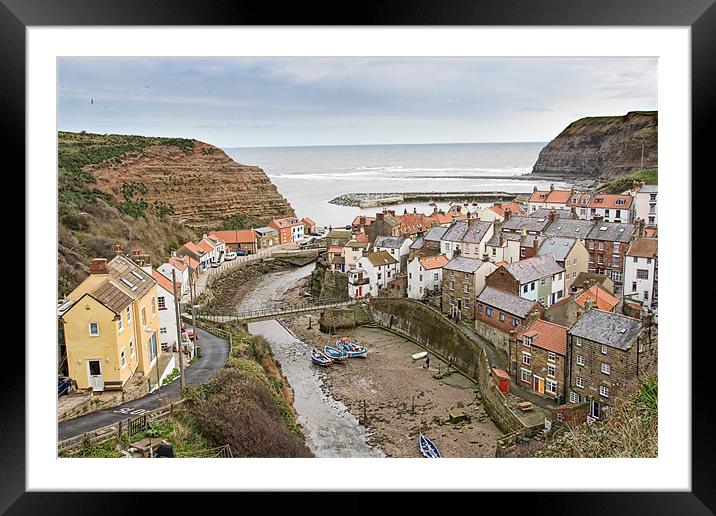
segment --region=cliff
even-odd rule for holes
[[[623,116],[588,117],[575,121],[565,129],[541,151],[532,171],[533,174],[580,178],[592,178],[609,179],[627,174],[633,171],[658,167],[658,150],[657,146],[658,124],[658,112],[630,112]],[[642,143],[643,145],[643,165],[642,162]]]
[[[184,242],[212,229],[218,229],[230,222],[242,221],[247,224],[264,223],[274,217],[294,215],[294,211],[259,167],[239,165],[217,147],[195,140],[187,139],[58,132],[58,215],[59,221],[58,276],[60,295],[66,294],[87,275],[87,265],[92,257],[111,257],[113,243],[122,243],[127,248],[138,248],[150,255],[153,265],[161,264],[170,253]]]

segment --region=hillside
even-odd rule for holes
[[[658,167],[658,112],[630,112],[623,116],[588,117],[575,121],[565,129],[541,151],[532,171],[533,174],[557,176],[567,178],[597,178],[606,180],[625,175],[638,170]],[[642,144],[643,146],[643,165],[642,162]]]
[[[66,294],[87,276],[89,260],[93,257],[112,257],[114,243],[122,243],[127,248],[138,248],[150,255],[154,265],[158,265],[183,242],[236,220],[249,224],[280,216],[293,215],[294,211],[260,168],[236,163],[218,148],[196,140],[118,135],[58,132],[58,284],[61,295]]]

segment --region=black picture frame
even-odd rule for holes
[[[320,2],[270,4],[208,0],[185,2],[165,0],[55,0],[0,0],[0,120],[6,130],[4,143],[7,149],[22,149],[25,130],[25,29],[30,26],[183,25],[187,26],[236,25],[436,25],[455,26],[478,25],[540,26],[685,26],[691,28],[692,112],[692,166],[709,170],[707,134],[716,103],[716,9],[712,0],[491,0],[393,1],[325,4]],[[502,506],[507,499],[511,508],[528,506],[553,514],[712,514],[716,507],[716,461],[714,439],[716,433],[711,412],[708,360],[692,361],[691,405],[692,419],[692,490],[688,492],[663,492],[479,493],[480,507],[487,508],[492,500]],[[13,370],[3,370],[4,415],[0,419],[0,512],[11,514],[70,514],[87,513],[100,514],[134,512],[150,494],[126,496],[122,493],[51,493],[25,492],[25,421],[25,358],[23,353]],[[682,345],[685,351],[691,347],[692,329],[684,327]],[[351,506],[356,495],[342,498],[341,506]],[[574,472],[553,472],[557,489],[560,477]],[[173,504],[184,504],[184,497],[175,496]],[[15,155],[24,166],[24,153],[17,151]],[[698,345],[704,350],[709,342],[705,339]],[[25,313],[26,325],[31,323],[31,314]],[[418,501],[425,508],[426,498],[421,496]],[[693,346],[691,356],[699,356]]]

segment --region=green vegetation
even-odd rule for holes
[[[601,190],[607,193],[618,194],[623,192],[631,188],[634,180],[641,181],[647,184],[658,184],[658,168],[652,168],[633,172],[628,175],[614,179],[605,185]]]
[[[179,368],[175,367],[169,375],[162,381],[162,385],[166,385],[174,380],[179,376],[180,372]]]
[[[257,228],[266,226],[271,222],[271,218],[267,218],[245,215],[236,215],[226,220],[225,220],[221,228],[223,230],[233,230]]]
[[[590,424],[585,423],[573,428],[568,426],[556,433],[552,441],[537,452],[537,457],[580,457],[597,458],[620,457],[649,458],[658,456],[658,382],[656,377],[650,376],[643,378],[635,392],[617,401],[611,414],[607,419]]]

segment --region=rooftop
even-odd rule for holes
[[[527,327],[523,335],[532,338],[531,345],[565,356],[566,356],[567,340],[567,328],[563,326],[544,320],[536,320]]]
[[[492,287],[486,286],[477,297],[477,301],[491,306],[521,318],[526,317],[537,303],[536,301],[528,300],[520,297],[516,295],[499,290]]]
[[[443,236],[441,240],[455,242],[461,242],[466,233],[468,229],[468,222],[464,221],[457,221],[451,224]]]
[[[482,221],[474,219],[468,222],[468,228],[463,238],[462,242],[469,243],[479,243],[484,237],[488,231],[492,226],[492,222]]]
[[[550,219],[546,217],[540,218],[536,218],[525,216],[512,216],[503,222],[502,226],[502,230],[519,231],[523,229],[526,231],[542,232],[551,223]]]
[[[531,282],[564,271],[564,267],[558,264],[554,257],[550,254],[537,256],[515,262],[505,267],[510,274],[518,280],[522,284]]]
[[[448,258],[442,255],[436,255],[438,256],[424,257],[419,258],[419,262],[424,269],[428,270],[440,268],[445,266],[448,262]]]
[[[375,240],[373,247],[376,248],[381,248],[400,249],[400,248],[406,240],[404,237],[378,236]]]
[[[448,227],[438,226],[434,226],[428,230],[424,236],[424,240],[429,241],[440,241],[448,230]]]
[[[627,256],[649,258],[653,258],[657,257],[658,251],[658,238],[636,238],[627,251]]]
[[[473,273],[479,269],[485,262],[481,260],[477,259],[459,256],[456,256],[449,261],[444,267],[445,270],[450,270],[467,273]]]
[[[564,262],[567,256],[571,251],[578,239],[570,238],[552,237],[544,241],[537,252],[537,255],[540,256],[551,253],[558,262]]]
[[[585,239],[589,233],[595,226],[595,221],[591,221],[575,219],[556,219],[545,229],[544,233],[548,236],[577,238]]]
[[[589,233],[586,238],[592,240],[596,240],[618,242],[629,242],[636,231],[636,226],[632,224],[611,222],[596,221],[595,225]]]
[[[386,251],[381,251],[379,252],[371,252],[366,254],[365,256],[372,265],[376,267],[397,263],[397,260]]]
[[[584,307],[587,300],[592,300],[596,302],[596,308],[600,310],[611,311],[619,304],[619,299],[610,294],[605,288],[600,285],[595,285],[583,291],[575,297],[575,301],[581,306]]]
[[[586,312],[569,331],[571,335],[589,340],[615,348],[625,350],[630,347],[642,328],[642,321],[614,313],[593,309]]]

